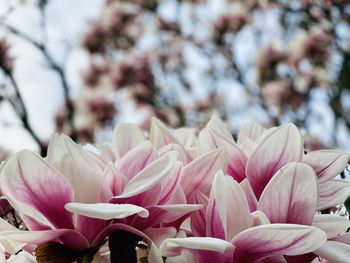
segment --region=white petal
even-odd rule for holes
[[[130,180],[125,187],[124,191],[123,191],[122,195],[118,196],[118,198],[125,198],[133,196],[143,192],[149,189],[161,181],[165,177],[167,176],[176,163],[178,155],[176,152],[169,152],[169,153],[155,161],[148,166],[142,171]]]
[[[315,254],[325,259],[329,260],[329,262],[334,263],[344,263],[349,262],[350,256],[350,245],[349,245],[334,241],[327,241],[325,244],[318,249],[314,251]]]
[[[148,217],[148,211],[141,207],[135,205],[129,204],[121,204],[99,203],[93,204],[73,203],[69,203],[64,206],[68,211],[72,212],[89,217],[107,220],[114,219],[119,219],[127,217],[131,215],[137,214],[142,217]]]
[[[145,138],[142,131],[138,126],[131,124],[118,124],[115,128],[113,136],[113,149],[118,159],[125,155],[127,152],[137,145],[145,141]]]
[[[321,229],[325,232],[326,232],[328,240],[329,239],[334,238],[340,235],[345,233],[346,231],[350,226],[350,222],[348,218],[335,215],[315,215],[312,224],[312,226],[314,226]]]
[[[161,255],[166,256],[173,256],[178,255],[173,251],[178,247],[185,248],[189,249],[204,250],[212,251],[222,253],[229,249],[233,249],[232,244],[224,240],[214,238],[206,237],[190,237],[186,238],[171,238],[164,241],[159,250],[160,250]]]

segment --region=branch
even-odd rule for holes
[[[47,148],[45,145],[34,131],[31,126],[28,119],[27,109],[26,108],[23,99],[19,90],[18,85],[16,81],[13,76],[12,72],[5,68],[1,67],[4,73],[9,79],[13,87],[15,92],[15,96],[18,101],[18,106],[13,100],[9,99],[9,101],[13,107],[15,111],[20,118],[24,127],[32,137],[34,140],[38,145],[39,146],[41,155],[45,156],[46,154]],[[18,107],[19,105],[20,109]]]
[[[47,49],[46,45],[35,40],[29,36],[9,25],[4,23],[0,23],[6,29],[11,33],[21,38],[29,43],[39,50],[42,54],[49,64],[49,67],[58,74],[61,84],[63,91],[66,109],[67,109],[67,117],[72,133],[72,138],[75,139],[76,135],[76,131],[73,119],[75,110],[74,106],[70,98],[70,90],[64,70],[59,65],[52,57],[49,53]]]

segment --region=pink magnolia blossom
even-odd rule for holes
[[[259,199],[265,187],[277,171],[288,163],[297,162],[302,162],[310,165],[314,170],[317,176],[320,193],[317,209],[325,209],[343,203],[350,193],[350,184],[346,181],[334,179],[337,175],[345,169],[349,160],[349,154],[331,150],[321,150],[303,154],[304,149],[302,137],[297,128],[292,124],[287,124],[266,130],[257,124],[251,123],[241,129],[238,135],[238,139],[237,144],[234,140],[227,127],[220,119],[213,119],[199,134],[198,151],[203,153],[215,149],[222,147],[226,150],[228,158],[227,174],[232,176],[236,181],[241,182],[247,179],[257,199]],[[211,125],[214,121],[221,124]]]
[[[189,199],[198,194],[198,190],[208,196],[212,180],[217,170],[222,170],[242,184],[252,208],[256,205],[265,187],[280,168],[290,163],[301,162],[310,165],[316,174],[320,194],[318,201],[317,210],[329,208],[343,203],[350,194],[350,183],[334,178],[346,168],[350,158],[348,154],[333,150],[319,150],[304,154],[303,139],[296,126],[292,124],[287,124],[266,130],[256,123],[249,123],[239,131],[237,143],[235,142],[226,124],[214,116],[208,123],[206,127],[199,132],[197,144],[193,130],[182,130],[181,143],[178,137],[179,133],[175,131],[171,133],[160,121],[153,119],[150,136],[151,142],[158,148],[162,147],[178,151],[185,166],[183,172],[182,186],[188,201],[192,203]],[[188,138],[188,142],[184,143],[184,138]]]
[[[338,214],[320,214],[319,211],[343,204],[350,194],[350,183],[335,177],[345,169],[349,161],[349,154],[331,150],[321,150],[304,153],[303,140],[297,128],[292,123],[266,129],[256,123],[249,123],[240,130],[236,142],[225,123],[214,116],[198,134],[191,128],[170,129],[153,117],[149,134],[132,124],[120,124],[115,128],[112,141],[96,146],[81,147],[64,135],[56,135],[50,142],[47,157],[43,158],[27,150],[17,153],[4,162],[0,169],[0,186],[4,197],[19,214],[28,231],[16,229],[1,219],[0,224],[0,258],[10,261],[25,256],[31,257],[33,250],[37,256],[45,256],[53,249],[74,251],[74,260],[80,260],[88,256],[98,262],[127,262],[136,259],[136,244],[148,244],[144,252],[150,262],[163,262],[161,255],[167,257],[166,262],[289,262],[345,262],[350,255],[350,235],[346,232],[350,225],[350,220]],[[26,251],[13,256],[20,249]]]
[[[170,201],[180,181],[182,165],[177,160],[177,154],[173,151],[169,152],[158,158],[153,146],[148,142],[141,143],[123,155],[115,163],[111,162],[107,163],[94,153],[75,144],[67,136],[54,136],[49,146],[48,156],[44,159],[29,151],[24,150],[9,158],[3,166],[1,172],[1,190],[10,203],[20,214],[29,231],[5,231],[0,234],[14,241],[37,245],[52,241],[61,243],[68,248],[87,254],[94,254],[113,231],[125,231],[138,236],[150,245],[150,255],[154,254],[153,261],[157,263],[161,260],[155,249],[150,238],[142,232],[147,230],[150,234],[152,229],[168,225],[174,227],[182,222],[188,213],[199,209],[201,205],[191,205],[171,203]],[[179,223],[170,224],[175,221]]]
[[[344,235],[350,226],[350,222],[347,218],[335,215],[320,215],[316,213],[318,204],[319,189],[316,174],[309,165],[301,163],[290,163],[278,171],[268,184],[261,195],[257,209],[265,213],[271,223],[287,223],[307,225],[312,225],[321,229],[326,233],[329,240],[314,252],[313,257],[317,255],[324,257],[329,258],[327,254],[330,245],[336,247],[340,246],[346,248],[350,253],[350,247],[346,243],[336,241],[337,237]],[[312,257],[312,255],[304,255],[304,260]],[[302,260],[301,255],[297,259]]]
[[[251,213],[243,191],[238,183],[228,176],[223,175],[220,171],[215,177],[209,198],[207,204],[206,213],[202,214],[196,213],[192,217],[199,217],[203,216],[203,218],[194,220],[191,222],[201,222],[200,226],[192,223],[191,228],[202,237],[174,238],[166,240],[162,245],[160,249],[164,256],[174,256],[181,255],[180,258],[187,258],[188,262],[221,262],[225,263],[230,262],[255,262],[260,261],[266,258],[279,259],[283,259],[282,255],[288,255],[290,256],[302,254],[314,251],[322,246],[326,240],[326,234],[321,230],[311,226],[305,226],[298,224],[269,224],[268,220],[264,214],[260,212]]]
[[[279,81],[274,81],[268,82],[262,86],[262,95],[267,105],[271,105],[281,107],[286,101],[289,98],[290,94],[289,87],[287,82],[282,80],[277,80]]]

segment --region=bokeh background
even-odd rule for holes
[[[51,136],[56,132],[65,133],[80,143],[97,143],[111,137],[113,128],[117,122],[135,123],[147,130],[153,115],[172,127],[189,126],[201,128],[214,113],[228,122],[233,135],[247,122],[256,121],[268,127],[293,121],[302,131],[307,149],[336,148],[350,152],[350,2],[346,0],[179,0],[73,0],[0,0],[0,160],[6,158],[10,153],[25,148],[36,150],[44,155]]]

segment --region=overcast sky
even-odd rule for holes
[[[41,138],[48,138],[52,133],[54,129],[53,122],[53,118],[58,107],[63,101],[61,86],[56,74],[49,70],[45,64],[45,60],[41,56],[31,45],[15,37],[11,37],[10,42],[15,44],[11,49],[11,53],[15,58],[15,76],[28,109],[31,123],[33,127]],[[75,94],[80,85],[80,79],[81,73],[86,65],[87,57],[83,50],[79,49],[79,41],[88,21],[99,16],[102,5],[104,1],[98,0],[50,0],[47,9],[47,36],[50,53],[59,63],[63,63],[65,55],[65,51],[64,47],[68,44],[74,47],[68,57],[66,69],[68,74],[68,80]],[[14,150],[25,148],[35,149],[37,147],[27,132],[19,128],[20,124],[10,106],[4,102],[0,106],[0,146]],[[27,1],[27,4],[16,7],[14,12],[8,18],[8,23],[23,32],[40,40],[40,23],[38,10],[31,3],[32,1]],[[0,15],[4,13],[10,3],[14,3],[17,1],[5,0],[1,0],[0,11]],[[0,30],[0,37],[5,33]]]

